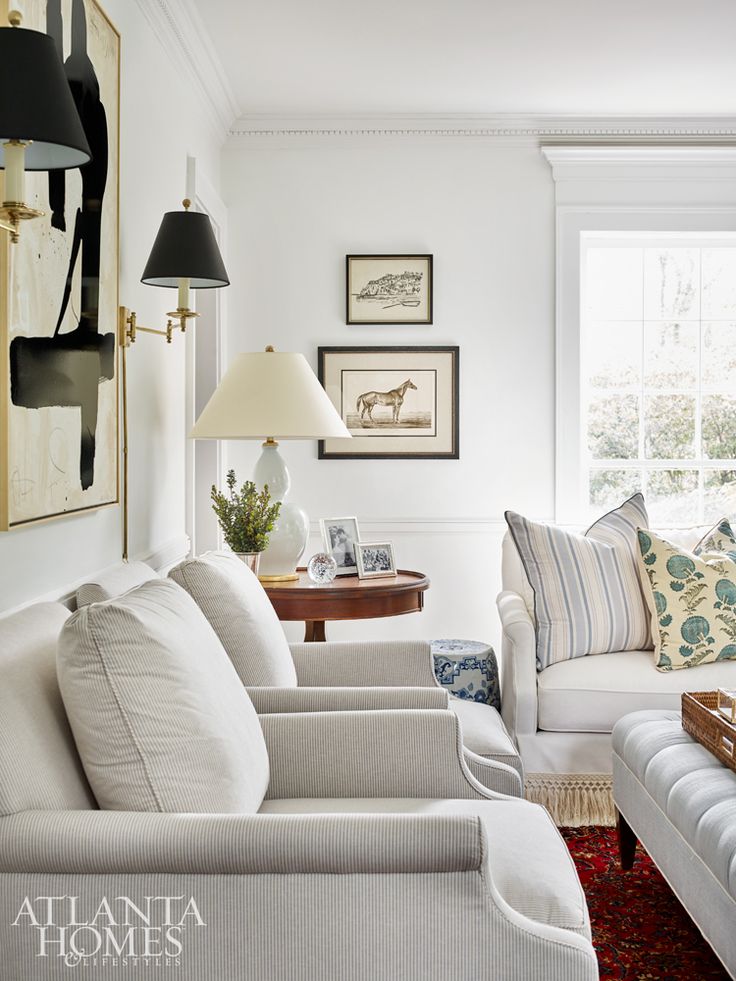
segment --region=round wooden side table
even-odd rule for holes
[[[280,620],[287,621],[305,620],[305,642],[322,641],[326,640],[325,621],[386,617],[422,611],[425,593],[430,584],[429,579],[420,572],[399,570],[396,577],[359,579],[355,576],[338,577],[330,584],[316,584],[310,580],[305,569],[299,568],[299,581],[265,582],[263,586],[273,605]]]

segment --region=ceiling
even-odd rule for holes
[[[240,113],[289,114],[539,114],[603,114],[690,115],[736,113],[736,0],[371,0],[206,0],[195,0]]]

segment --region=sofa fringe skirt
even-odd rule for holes
[[[592,825],[611,826],[615,824],[615,809],[612,794],[612,778],[610,774],[567,774],[527,773],[525,781],[525,795],[528,800],[542,805],[549,811],[557,827],[576,827]]]

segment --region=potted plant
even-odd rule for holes
[[[220,492],[214,484],[211,489],[212,505],[227,545],[236,554],[257,574],[261,552],[267,548],[270,533],[278,517],[281,505],[278,501],[272,502],[267,484],[259,493],[254,482],[246,481],[237,491],[235,470],[229,469],[226,481],[229,493]]]

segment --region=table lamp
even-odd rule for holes
[[[264,352],[243,353],[236,356],[191,431],[190,437],[197,439],[264,439],[263,450],[254,470],[254,481],[260,488],[267,484],[272,498],[282,502],[280,514],[260,563],[260,578],[265,581],[297,579],[296,566],[306,546],[309,532],[309,520],[304,510],[292,502],[284,503],[290,487],[290,476],[276,440],[317,439],[347,437],[351,435],[303,355],[299,353],[276,352],[269,345]]]

